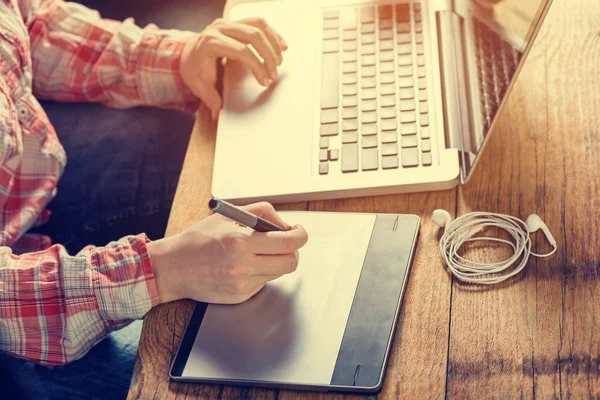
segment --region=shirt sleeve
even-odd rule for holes
[[[74,256],[70,256],[62,246],[56,245],[44,251],[16,256],[6,247],[0,247],[0,349],[18,357],[25,358],[42,365],[61,365],[80,358],[95,344],[111,332],[142,316],[158,303],[158,295],[151,263],[146,246],[148,240],[145,235],[127,237],[103,247],[88,246]]]
[[[119,108],[147,105],[179,109],[190,112],[196,111],[199,102],[183,82],[179,71],[180,55],[186,43],[194,33],[176,30],[160,30],[154,25],[149,25],[143,29],[135,25],[132,19],[121,22],[101,18],[97,12],[75,3],[68,3],[61,0],[38,0],[39,5],[33,7],[29,4],[30,11],[23,16],[29,31],[33,71],[33,93],[39,98],[67,101],[83,101],[100,102],[112,107]]]

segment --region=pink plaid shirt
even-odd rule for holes
[[[97,13],[80,5],[59,0],[0,0],[0,350],[46,365],[60,365],[81,357],[96,343],[112,331],[145,314],[158,300],[152,267],[146,246],[148,240],[144,234],[127,237],[103,247],[87,247],[76,255],[69,255],[61,245],[51,246],[49,238],[26,233],[32,227],[44,223],[50,217],[45,205],[55,196],[57,183],[66,164],[66,156],[54,129],[35,97],[63,101],[93,101],[120,108],[142,105],[151,105],[193,111],[197,103],[183,83],[179,74],[179,56],[191,32],[158,30],[154,25],[141,29],[131,21],[119,22],[101,19]]]

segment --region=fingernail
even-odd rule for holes
[[[269,86],[271,85],[273,81],[271,79],[267,78],[266,77],[263,83],[264,83],[264,86]]]
[[[281,38],[281,42],[283,46],[287,49],[288,48],[288,44],[286,42],[283,38]]]

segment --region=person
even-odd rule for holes
[[[174,30],[161,30],[152,25],[140,29],[131,19],[123,22],[102,19],[97,12],[62,0],[0,0],[0,329],[1,371],[10,371],[25,397],[46,398],[102,397],[119,398],[126,394],[137,344],[134,320],[142,318],[153,306],[185,298],[212,303],[241,303],[255,294],[269,281],[295,270],[299,260],[298,250],[309,240],[302,226],[288,226],[268,203],[249,204],[246,209],[286,229],[282,232],[257,233],[216,214],[202,220],[175,236],[162,239],[198,103],[205,103],[213,119],[217,119],[223,102],[215,86],[218,60],[224,57],[244,64],[262,85],[269,86],[277,77],[277,70],[287,46],[283,38],[260,17],[236,22],[216,20],[199,34]],[[120,346],[120,333],[130,340]],[[71,102],[66,108],[56,102]]]

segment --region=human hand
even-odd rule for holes
[[[212,118],[217,120],[222,104],[222,100],[215,86],[217,78],[217,60],[224,57],[232,60],[236,60],[248,67],[258,81],[265,86],[269,86],[277,77],[277,67],[282,63],[282,52],[287,50],[287,45],[281,36],[261,18],[249,18],[236,22],[232,22],[221,19],[215,20],[203,31],[188,42],[182,51],[180,63],[180,73],[185,84],[210,109]],[[253,47],[263,60],[262,62],[250,49],[249,44]]]
[[[175,236],[148,243],[148,249],[153,267],[159,296],[159,302],[163,303],[185,298],[211,303],[235,304],[245,301],[261,290],[266,283],[288,273],[295,271],[299,260],[298,250],[307,242],[308,236],[304,228],[298,225],[292,228],[281,219],[271,205],[263,202],[250,205],[243,208],[252,213],[289,230],[282,232],[257,232],[219,214],[213,215],[198,222],[185,231]]]

